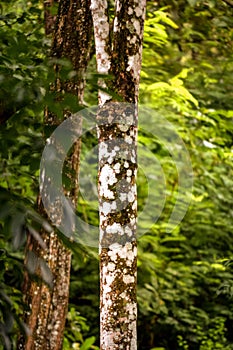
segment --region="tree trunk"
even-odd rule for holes
[[[91,4],[94,28],[98,72],[104,74],[112,73],[112,83],[100,81],[100,89],[107,87],[121,98],[125,102],[114,102],[110,92],[99,91],[99,102],[100,106],[97,117],[97,126],[99,142],[99,200],[100,222],[100,350],[119,349],[132,350],[137,348],[136,322],[137,318],[136,286],[137,262],[136,224],[137,216],[136,178],[137,166],[137,124],[138,114],[137,110],[139,78],[141,66],[143,31],[146,4],[146,0],[115,1],[115,16],[112,29],[110,32],[107,3],[105,0],[92,0]]]
[[[32,333],[27,337],[21,336],[18,343],[18,349],[33,350],[58,350],[62,349],[63,338],[69,295],[70,268],[71,262],[71,253],[63,244],[54,231],[50,233],[43,231],[42,236],[45,244],[41,244],[30,235],[28,237],[26,249],[26,263],[29,269],[44,280],[40,284],[27,273],[25,273],[24,291],[27,308],[24,317],[24,321]],[[59,58],[68,58],[72,63],[77,75],[72,80],[68,79],[63,83],[59,75],[60,66],[56,64],[57,79],[52,89],[61,94],[63,91],[72,93],[77,96],[77,103],[82,104],[85,84],[85,75],[90,53],[92,33],[92,20],[90,10],[90,4],[88,0],[64,0],[59,3],[58,12],[52,50],[52,57]],[[71,174],[71,184],[66,192],[75,207],[77,203],[78,175],[80,148],[80,140],[73,145],[72,156],[66,161]],[[52,125],[57,125],[57,118],[50,112],[46,110],[45,119],[45,124]],[[46,31],[50,31],[51,22],[46,24]],[[58,219],[60,214],[56,212],[56,208],[52,208]],[[71,114],[66,110],[64,114],[65,118]],[[39,200],[40,211],[43,212],[43,207]],[[81,128],[81,121],[77,128]],[[49,22],[51,18],[47,16]]]
[[[46,35],[48,35],[54,33],[56,21],[56,15],[53,13],[55,4],[58,5],[59,1],[60,0],[44,0],[44,11],[45,27],[45,31]]]

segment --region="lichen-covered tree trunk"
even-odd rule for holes
[[[139,79],[141,66],[143,32],[146,4],[146,0],[115,0],[115,13],[113,26],[109,26],[108,9],[108,2],[104,0],[92,0],[91,5],[94,27],[97,63],[97,68],[99,73],[112,75],[112,81],[100,79],[99,106],[97,117],[97,126],[99,142],[99,201],[100,223],[100,350],[119,349],[130,350],[137,349],[137,306],[136,297],[137,255],[136,230],[137,212],[136,178],[137,166],[137,126],[138,114],[137,110]],[[123,102],[114,102],[110,92],[100,90],[106,88],[120,96]]]
[[[30,335],[26,337],[22,335],[19,340],[18,345],[18,349],[30,350],[62,350],[63,337],[69,296],[69,289],[71,258],[71,252],[66,248],[58,237],[55,230],[49,233],[44,230],[41,234],[44,244],[29,235],[26,248],[26,261],[29,271],[36,273],[40,278],[40,282],[26,273],[24,285],[25,302],[27,309],[24,316],[24,321],[30,330]],[[68,79],[63,82],[59,75],[60,68],[58,63],[55,68],[58,77],[51,88],[61,95],[65,92],[73,93],[77,101],[77,105],[83,103],[83,99],[85,78],[85,73],[89,59],[92,37],[92,19],[90,11],[90,4],[88,0],[62,0],[59,4],[51,56],[55,58],[67,58],[72,62],[73,67],[77,74],[72,80]],[[66,193],[75,207],[77,203],[78,171],[79,166],[80,150],[80,143],[78,140],[73,147],[72,153],[67,160],[67,167],[72,175],[70,177],[71,183]],[[48,111],[45,112],[45,124],[55,126],[57,123],[57,117]],[[59,221],[60,213],[54,208],[50,208]],[[43,206],[39,198],[39,205],[41,213],[43,213]],[[70,115],[69,111],[64,111],[64,118]],[[46,23],[46,31],[49,32],[49,23]],[[77,127],[81,129],[81,120]],[[52,19],[48,15],[49,21]]]

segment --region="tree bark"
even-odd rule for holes
[[[34,279],[27,273],[25,275],[24,290],[25,298],[24,302],[28,306],[24,316],[24,321],[32,333],[27,337],[21,336],[18,343],[18,349],[31,350],[62,350],[63,336],[68,305],[71,257],[71,252],[66,248],[58,237],[55,231],[49,233],[44,230],[41,235],[44,241],[43,245],[29,234],[26,249],[26,266],[28,263],[28,269],[37,274],[43,281],[39,282]],[[77,105],[83,103],[83,98],[85,83],[85,74],[89,58],[92,38],[92,20],[90,10],[90,4],[88,0],[64,0],[59,3],[58,12],[51,56],[57,59],[66,57],[71,61],[76,72],[76,76],[63,82],[59,75],[60,69],[59,64],[54,65],[57,75],[56,81],[52,88],[57,92],[61,94],[63,91],[73,93],[77,99]],[[78,174],[80,154],[80,140],[73,145],[72,155],[67,161],[68,168],[71,173],[71,183],[69,187],[66,191],[66,194],[70,199],[75,207],[77,203],[78,181]],[[46,110],[45,119],[45,124],[50,125],[57,125],[57,118],[51,113]],[[51,208],[56,216],[59,221],[61,213],[56,211],[56,208]],[[43,213],[43,207],[39,199],[39,205],[41,213]],[[64,118],[70,115],[69,111],[64,111]],[[50,22],[46,24],[47,32],[51,24]],[[81,120],[77,127],[81,129]]]
[[[54,5],[59,3],[59,0],[44,0],[44,13],[45,27],[45,31],[46,35],[48,35],[54,33],[56,21],[56,16],[57,15],[53,14],[53,9]]]
[[[143,31],[146,4],[146,0],[115,1],[115,15],[112,28],[110,31],[107,0],[92,0],[91,5],[93,19],[98,73],[105,74],[112,73],[112,83],[100,81],[99,103],[100,107],[97,116],[97,129],[99,141],[99,201],[100,223],[100,350],[119,349],[132,350],[137,349],[137,334],[136,330],[137,310],[136,292],[137,260],[136,226],[137,212],[136,178],[137,166],[137,124],[138,114],[137,110],[139,79],[141,66]],[[125,103],[115,102],[110,93],[102,92],[100,88],[108,88],[119,96]]]

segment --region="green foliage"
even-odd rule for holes
[[[98,350],[99,348],[93,345],[95,341],[95,337],[93,336],[88,338],[84,340],[83,337],[82,333],[83,331],[88,332],[90,327],[86,324],[87,319],[81,316],[80,316],[78,312],[76,311],[74,307],[71,307],[69,312],[68,313],[67,318],[67,322],[64,340],[63,346],[63,350],[75,349],[80,350],[90,350],[88,349]]]
[[[203,330],[198,324],[196,331],[197,336],[200,342],[200,350],[204,350],[221,349],[231,350],[232,348],[228,343],[226,338],[225,335],[226,330],[225,325],[225,319],[220,317],[213,320],[207,330]],[[178,341],[179,349],[188,350],[189,350],[189,346],[187,342],[187,341],[184,340],[182,336],[178,336]]]
[[[27,328],[20,319],[19,314],[19,308],[21,295],[19,289],[19,277],[21,274],[23,262],[19,254],[9,254],[6,249],[1,248],[0,251],[0,296],[0,336],[4,345],[6,349],[10,349],[12,336],[16,330],[16,321],[20,328],[27,332]]]
[[[232,327],[233,313],[233,273],[232,269],[233,231],[232,217],[233,175],[232,157],[233,121],[232,87],[233,83],[232,38],[232,8],[224,1],[181,0],[169,2],[164,0],[159,2],[148,1],[148,14],[145,26],[144,48],[139,101],[151,107],[175,125],[189,152],[192,163],[194,180],[191,205],[185,218],[179,226],[167,233],[168,219],[177,197],[177,171],[164,144],[148,132],[139,129],[139,143],[144,146],[143,150],[145,157],[156,156],[166,177],[166,197],[164,209],[159,219],[139,240],[138,277],[139,331],[139,350],[185,349],[190,350],[233,349]],[[1,175],[0,186],[0,294],[0,333],[7,349],[14,348],[17,334],[17,325],[27,331],[20,320],[23,309],[21,297],[23,246],[27,229],[37,237],[41,226],[49,229],[48,224],[36,214],[36,200],[38,192],[38,174],[44,136],[49,136],[52,130],[43,127],[43,113],[45,104],[61,119],[64,107],[75,112],[80,108],[72,95],[59,96],[48,89],[54,81],[53,61],[47,59],[51,42],[44,35],[42,5],[35,1],[18,1],[3,1],[0,18],[0,39],[1,45],[0,68],[0,117],[1,121],[0,140],[1,155],[0,162]],[[99,317],[98,254],[97,250],[71,243],[63,238],[66,245],[74,251],[71,274],[70,303],[63,349],[97,349],[99,329]],[[90,152],[96,145],[96,137],[90,133],[83,138],[82,158],[89,157],[90,168],[83,170],[82,186],[87,189],[90,185],[87,174],[94,178],[96,173],[94,156]],[[87,222],[98,225],[97,198],[91,193],[90,197],[79,197],[78,214]],[[93,58],[88,69],[88,79],[85,100],[88,106],[97,103],[97,77]],[[149,191],[145,174],[139,169],[138,182],[138,202],[139,212],[143,210]],[[61,78],[74,77],[75,73],[67,60],[59,60]],[[148,221],[140,223],[148,228]],[[49,272],[45,269],[45,277],[49,278]],[[158,182],[157,191],[162,191]]]
[[[0,144],[1,148],[0,163],[1,178],[0,183],[0,245],[1,253],[0,262],[1,266],[0,285],[1,300],[0,305],[0,335],[5,350],[16,348],[16,341],[19,328],[28,335],[28,330],[22,321],[23,308],[21,291],[23,278],[24,264],[23,250],[26,239],[26,233],[29,232],[43,245],[39,232],[41,227],[50,232],[51,226],[35,211],[38,188],[38,172],[43,144],[42,132],[43,108],[42,102],[47,82],[47,65],[44,60],[48,49],[48,41],[44,38],[43,25],[43,7],[38,6],[37,2],[30,2],[26,6],[24,0],[15,2],[4,2],[1,7],[0,26],[0,41],[1,45],[0,66],[0,79],[1,83],[0,98]],[[51,285],[51,274],[44,262],[40,261],[43,272],[43,279]],[[26,267],[30,273],[34,273],[32,265],[28,263]]]
[[[232,309],[232,300],[230,296],[232,271],[222,264],[223,257],[232,257],[232,187],[231,183],[232,173],[232,103],[231,94],[228,89],[228,82],[232,77],[232,62],[229,61],[228,46],[222,43],[228,41],[227,33],[231,32],[230,24],[232,10],[216,3],[192,2],[190,8],[185,1],[174,2],[166,10],[178,26],[178,30],[169,26],[166,30],[170,32],[167,41],[157,47],[155,52],[145,44],[141,90],[141,102],[148,104],[176,125],[185,142],[190,154],[193,168],[194,180],[191,208],[177,230],[166,234],[167,210],[174,205],[176,190],[172,192],[172,184],[175,178],[161,146],[155,148],[156,156],[165,166],[163,168],[169,180],[166,190],[171,193],[166,202],[162,216],[149,232],[139,239],[138,295],[139,309],[139,327],[144,329],[145,336],[141,336],[139,349],[147,349],[155,345],[170,349],[203,349],[232,348],[232,339],[229,335],[231,331]],[[215,18],[223,18],[229,24],[216,33]],[[143,142],[151,149],[156,140],[146,139],[143,135]],[[214,31],[215,47],[208,41]],[[206,22],[207,16],[211,17],[211,21]],[[161,5],[168,4],[164,0]],[[207,54],[208,49],[213,53]],[[220,75],[223,79],[220,83]]]

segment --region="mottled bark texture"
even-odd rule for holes
[[[93,31],[92,26],[92,19],[90,9],[90,0],[61,0],[59,6],[59,14],[57,19],[57,23],[55,35],[53,43],[52,54],[53,58],[59,59],[62,58],[68,58],[71,62],[77,74],[73,78],[68,80],[60,86],[61,81],[59,80],[57,88],[62,91],[63,90],[74,93],[78,96],[79,103],[83,105],[83,101],[85,82],[85,74],[90,55]],[[59,65],[56,66],[57,73],[59,76]]]
[[[97,64],[98,72],[104,74],[110,73],[112,77],[112,82],[100,80],[99,102],[100,106],[97,117],[97,127],[99,142],[99,200],[100,222],[100,350],[118,349],[131,350],[137,349],[137,336],[136,331],[137,309],[136,295],[137,261],[136,226],[137,214],[136,176],[137,166],[137,122],[138,116],[137,109],[139,80],[141,64],[143,32],[146,4],[146,0],[115,0],[115,13],[113,25],[109,26],[108,9],[108,2],[104,0],[92,0],[91,5],[94,27]],[[120,97],[123,102],[114,102],[110,92],[107,94],[100,89],[106,86]]]
[[[71,257],[71,253],[63,244],[54,230],[49,233],[44,230],[41,234],[45,244],[41,244],[30,235],[28,237],[26,249],[26,265],[30,272],[36,273],[40,280],[33,278],[26,272],[24,286],[25,302],[27,309],[24,316],[24,321],[29,328],[31,332],[30,336],[26,337],[22,335],[19,340],[18,345],[18,349],[30,350],[62,350],[63,335],[68,304]],[[92,20],[89,1],[67,0],[62,0],[59,4],[58,12],[52,50],[52,57],[57,58],[66,58],[70,60],[76,73],[75,77],[71,79],[62,80],[59,74],[60,72],[59,61],[55,66],[57,79],[51,88],[61,95],[67,92],[74,94],[78,104],[82,104],[84,91],[85,75],[90,53],[92,28]],[[65,166],[70,183],[68,187],[64,189],[66,194],[75,206],[77,205],[78,183],[78,176],[80,153],[80,140],[74,144],[71,154],[67,158]],[[56,126],[58,122],[56,116],[46,110],[45,119],[45,123],[49,126]],[[55,208],[51,208],[50,215],[53,215],[53,222],[62,220],[62,214]],[[71,116],[69,111],[64,111],[64,118]],[[43,213],[43,207],[39,199],[39,205],[41,213]],[[77,124],[76,128],[81,128],[81,120]]]
[[[44,13],[45,27],[45,31],[46,35],[48,35],[54,33],[54,32],[56,21],[55,7],[59,2],[59,0],[44,0]]]
[[[112,44],[112,59],[110,72],[114,75],[114,87],[119,95],[122,96],[124,101],[137,104],[138,100],[138,92],[141,66],[143,33],[146,5],[146,0],[131,0],[127,1],[121,0],[115,0],[115,13]]]
[[[100,279],[101,283],[100,294],[100,311],[101,349],[137,349],[136,325],[137,315],[136,290],[137,255],[136,232],[137,208],[136,183],[137,162],[136,153],[136,136],[137,130],[135,105],[126,105],[122,103],[114,102],[105,104],[100,109],[97,117],[99,140],[99,200],[100,222]]]

